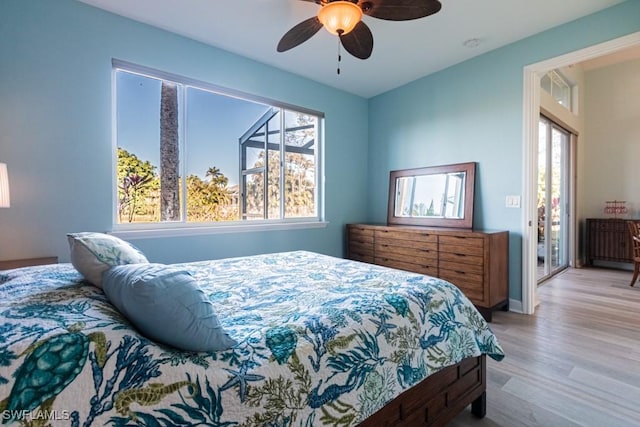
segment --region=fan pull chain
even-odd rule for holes
[[[341,53],[341,42],[339,36],[338,38],[338,55],[337,74],[340,75],[340,71]]]

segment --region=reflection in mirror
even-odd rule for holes
[[[464,188],[466,172],[454,172],[454,173],[400,177],[396,179],[395,217],[428,217],[451,218],[459,219],[464,218]]]
[[[390,176],[388,223],[393,224],[416,225],[431,225],[464,228],[471,228],[473,221],[473,206],[475,171],[475,162],[459,164],[393,171]]]

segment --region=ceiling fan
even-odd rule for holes
[[[442,8],[439,0],[300,0],[318,3],[321,7],[316,16],[303,21],[292,28],[282,37],[277,46],[277,52],[283,52],[293,48],[308,40],[324,26],[331,33],[337,35],[344,49],[357,58],[366,59],[370,57],[373,47],[373,36],[370,29],[361,19],[363,14],[380,19],[394,21],[401,21],[417,19],[437,13]]]

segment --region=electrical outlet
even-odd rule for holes
[[[507,196],[506,197],[506,207],[509,208],[520,208],[520,196],[518,195],[509,195]]]

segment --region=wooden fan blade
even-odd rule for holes
[[[373,36],[368,26],[362,21],[360,21],[351,32],[340,36],[340,40],[344,48],[352,55],[361,59],[366,59],[370,57],[373,49]]]
[[[306,41],[318,32],[323,26],[317,18],[318,17],[313,17],[298,24],[289,30],[281,39],[278,44],[277,49],[278,52],[283,52],[293,48]]]
[[[441,3],[437,0],[361,0],[357,3],[362,9],[364,14],[373,17],[384,20],[399,21],[412,20],[428,16],[437,13],[441,8]]]

